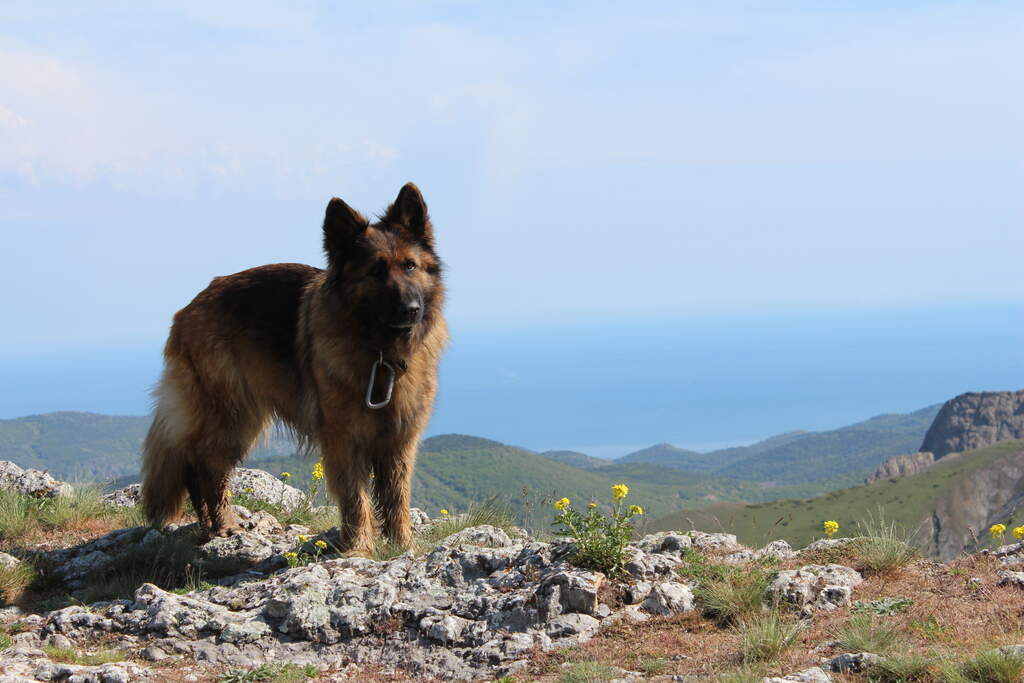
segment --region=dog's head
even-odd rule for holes
[[[441,296],[441,262],[434,250],[433,230],[423,197],[414,183],[407,183],[400,191],[394,203],[389,206],[379,221],[371,224],[365,217],[338,198],[331,199],[327,207],[323,228],[324,249],[328,260],[327,287],[339,305],[348,308],[367,330],[383,336],[399,336],[412,330],[435,315]]]

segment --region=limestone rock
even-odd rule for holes
[[[693,530],[688,533],[691,539],[692,546],[703,551],[715,550],[716,551],[733,552],[741,550],[742,546],[737,541],[735,534],[719,533],[709,533]]]
[[[871,653],[861,652],[863,653],[845,653],[830,659],[824,664],[825,668],[831,671],[839,673],[857,673],[865,671],[873,665],[880,663],[882,659],[879,655]]]
[[[46,472],[34,469],[23,469],[11,461],[0,461],[0,489],[10,490],[25,495],[40,498],[51,498],[71,495],[73,490],[71,485],[57,480]]]
[[[905,455],[898,455],[890,457],[879,466],[874,473],[865,479],[865,484],[870,484],[880,480],[901,477],[916,474],[923,471],[935,463],[935,457],[931,452],[923,451]]]
[[[103,496],[103,500],[109,505],[117,507],[132,507],[138,504],[141,497],[141,484],[136,483],[123,488]]]
[[[841,565],[832,564],[828,565],[807,565],[796,570],[778,571],[766,591],[766,597],[769,601],[776,600],[788,603],[799,609],[809,612],[819,610],[829,611],[850,605],[853,588],[863,582],[861,575],[853,569]]]
[[[306,495],[300,490],[286,484],[278,478],[262,470],[246,468],[235,468],[229,481],[229,490],[235,495],[241,494],[271,504],[280,505],[287,510],[291,511],[307,504]],[[121,507],[130,507],[138,504],[141,496],[141,484],[133,484],[103,496],[104,500],[109,504]]]
[[[831,676],[819,667],[813,667],[808,669],[781,677],[767,677],[762,679],[762,683],[831,683],[832,679]]]
[[[232,474],[228,484],[229,490],[236,495],[241,494],[264,502],[282,506],[286,510],[292,511],[307,504],[306,495],[300,490],[284,483],[281,479],[261,470],[245,468],[236,468]]]

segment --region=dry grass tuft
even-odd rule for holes
[[[0,606],[13,604],[20,600],[26,590],[37,577],[33,567],[27,562],[22,562],[8,567],[0,566]]]
[[[744,663],[769,662],[775,661],[787,650],[794,645],[806,625],[800,622],[788,621],[777,611],[774,610],[770,613],[741,622],[739,628],[741,636],[740,652]]]

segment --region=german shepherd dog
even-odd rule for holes
[[[449,337],[442,313],[444,290],[431,222],[420,190],[409,182],[379,220],[373,224],[339,198],[329,200],[323,225],[323,246],[328,264],[325,270],[301,264],[272,264],[217,278],[175,315],[164,353],[165,368],[155,392],[155,416],[144,443],[142,501],[150,522],[158,528],[180,516],[187,491],[206,537],[230,535],[238,525],[227,499],[227,485],[231,472],[275,418],[294,433],[305,451],[320,450],[328,489],[338,503],[341,515],[340,536],[343,549],[365,554],[373,550],[375,517],[387,539],[406,547],[412,542],[409,508],[411,479],[419,441],[430,415],[436,391],[439,359]]]

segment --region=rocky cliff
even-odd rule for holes
[[[937,460],[951,453],[967,451],[988,446],[1000,441],[1024,438],[1024,390],[1013,392],[976,392],[962,394],[944,404],[926,434],[920,450],[933,453]]]
[[[930,467],[935,461],[934,455],[930,452],[919,452],[911,454],[893,456],[889,458],[871,475],[864,480],[867,485],[879,480],[916,474]]]
[[[930,519],[923,520],[922,531],[924,551],[930,556],[946,562],[989,542],[986,531],[992,524],[1012,522],[1015,513],[1024,503],[1024,449],[1020,449],[970,473],[937,499]]]

